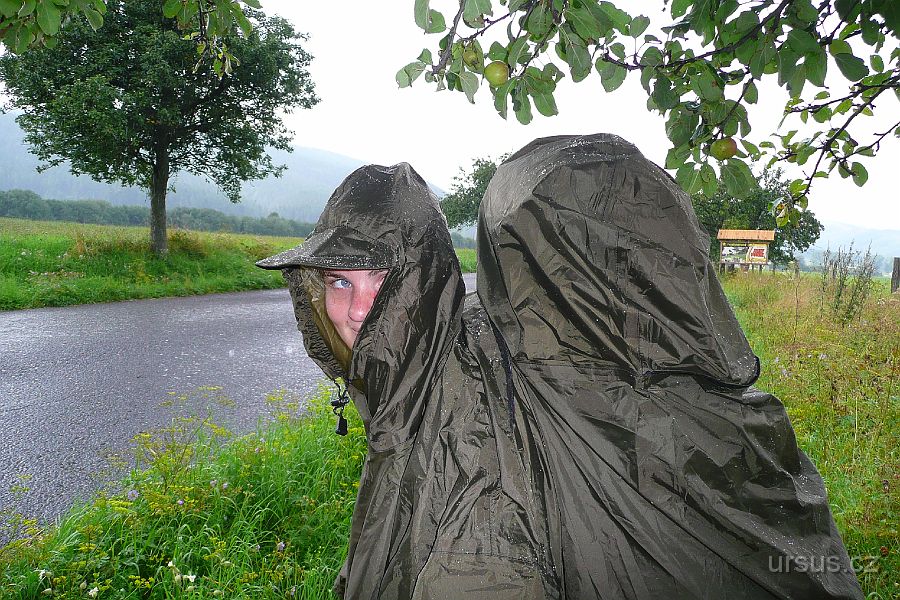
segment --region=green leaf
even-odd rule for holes
[[[690,155],[690,147],[686,144],[682,144],[682,145],[670,147],[667,153],[665,164],[665,169],[676,169],[682,166]]]
[[[857,186],[862,187],[866,182],[868,178],[868,174],[866,169],[862,164],[858,162],[854,162],[852,165],[851,170],[853,181]]]
[[[699,123],[700,119],[698,114],[681,105],[672,110],[666,123],[666,134],[673,146],[680,146],[688,143],[691,139]]]
[[[803,22],[809,24],[816,22],[819,15],[818,11],[809,0],[794,0],[792,8],[793,7],[796,12],[797,18]]]
[[[785,86],[792,78],[796,70],[800,55],[783,47],[777,56],[778,62],[778,86]]]
[[[262,9],[262,7],[261,3],[257,0],[243,0],[244,4],[251,7],[251,8],[258,9]]]
[[[441,13],[430,8],[430,0],[415,0],[414,7],[414,22],[427,33],[438,33],[443,32],[446,28],[445,19]]]
[[[839,54],[852,54],[852,50],[848,42],[841,40],[835,40],[830,44],[829,49],[830,53],[835,56]]]
[[[851,81],[858,81],[867,75],[870,72],[862,59],[851,54],[842,53],[834,56],[836,62],[839,69],[846,78]]]
[[[873,54],[870,58],[870,62],[873,70],[880,73],[884,71],[884,62],[881,56],[877,54]]]
[[[37,21],[44,34],[48,36],[52,36],[58,33],[61,22],[61,15],[59,9],[51,1],[45,0],[37,6]]]
[[[692,3],[693,0],[673,0],[671,8],[671,14],[674,19],[676,19],[684,15]]]
[[[801,29],[792,29],[787,37],[786,44],[798,54],[803,55],[809,53],[814,53],[822,49],[815,37],[808,32]]]
[[[34,11],[36,7],[36,3],[35,0],[25,0],[21,6],[18,12],[18,17],[25,17],[31,15]]]
[[[623,59],[625,58],[625,49],[624,45],[620,42],[613,42],[609,47],[610,53],[618,58]]]
[[[738,198],[742,198],[746,196],[758,186],[757,182],[750,169],[744,161],[736,158],[733,158],[726,161],[721,168],[721,176],[727,192],[732,196]]]
[[[459,73],[459,77],[462,89],[470,103],[474,104],[474,96],[478,89],[479,85],[478,77],[473,73],[466,71]]]
[[[880,35],[880,27],[878,23],[871,19],[863,19],[861,24],[862,38],[865,43],[871,46],[877,45]]]
[[[643,66],[649,66],[651,67],[660,65],[665,61],[662,53],[657,46],[649,46],[641,57],[639,63]]]
[[[758,50],[753,56],[750,61],[749,68],[754,79],[758,79],[766,72],[766,68],[778,55],[773,44],[767,41],[758,45]]]
[[[444,17],[440,12],[433,10],[429,10],[429,17],[428,17],[430,25],[426,30],[427,33],[440,33],[446,30],[446,25]]]
[[[679,97],[673,90],[672,82],[666,77],[661,75],[656,80],[653,91],[651,96],[657,107],[663,111],[669,110],[678,105]]]
[[[592,68],[591,58],[590,54],[585,47],[570,42],[566,46],[566,60],[569,65],[573,81],[579,82],[586,78],[590,73]]]
[[[22,5],[21,0],[0,0],[0,14],[7,18],[15,17]]]
[[[755,145],[748,141],[741,139],[741,143],[749,155],[752,157],[760,153],[759,148]]]
[[[693,195],[701,189],[702,184],[702,180],[700,176],[700,171],[696,169],[694,163],[684,163],[676,172],[676,180],[689,195]]]
[[[558,110],[552,93],[541,93],[537,94],[533,94],[534,104],[539,113],[548,117],[558,114]]]
[[[806,55],[804,62],[805,70],[807,79],[816,86],[824,87],[828,61],[827,55],[823,49],[819,48],[818,52],[810,53]]]
[[[249,20],[241,9],[239,5],[234,2],[231,6],[231,12],[234,19],[237,23],[242,33],[246,37],[252,33],[252,26]]]
[[[710,198],[715,195],[718,187],[718,183],[714,169],[707,163],[702,163],[700,170],[701,187],[704,195]]]
[[[507,57],[507,51],[506,47],[496,41],[492,43],[487,56],[492,61],[505,61]]]
[[[600,10],[605,14],[615,28],[624,34],[631,19],[630,15],[617,7],[614,3],[607,1],[600,1],[599,6]]]
[[[600,22],[589,9],[583,6],[571,7],[564,12],[565,17],[575,30],[578,35],[586,40],[590,39],[597,40],[604,36],[604,31]]]
[[[554,23],[551,12],[542,4],[538,4],[531,12],[525,24],[525,30],[531,34],[537,36],[542,36],[549,32]]]
[[[414,61],[399,70],[396,74],[395,79],[399,87],[402,88],[408,87],[424,72],[426,65],[419,61]]]
[[[747,85],[746,91],[744,95],[744,100],[749,104],[753,104],[757,103],[758,99],[758,89],[754,82],[751,80]]]
[[[645,16],[641,15],[632,19],[630,26],[630,36],[636,39],[644,33],[650,24],[650,19]]]
[[[626,80],[627,72],[625,68],[611,62],[605,61],[601,58],[596,61],[595,66],[600,76],[604,90],[608,93],[617,89]]]
[[[506,63],[514,68],[528,46],[528,42],[527,37],[523,35],[511,43],[509,47],[508,55],[499,60],[505,60]]]
[[[529,98],[524,92],[514,95],[513,101],[513,107],[518,121],[524,125],[528,125],[533,118]]]
[[[177,15],[181,8],[182,4],[181,0],[166,0],[163,5],[163,14],[165,18],[173,18]]]
[[[34,43],[36,37],[32,29],[36,26],[34,24],[28,25],[23,24],[18,29],[14,45],[14,49],[17,54],[21,54],[27,51],[30,46]]]
[[[422,29],[427,31],[428,27],[428,13],[430,2],[430,0],[415,0],[414,5],[414,23]]]
[[[494,106],[498,113],[503,119],[507,119],[507,110],[510,91],[517,81],[513,80],[510,80],[502,85],[492,89],[494,96]]]
[[[83,12],[93,30],[97,30],[101,28],[103,24],[103,16],[97,11],[89,7],[83,8]]]
[[[713,74],[708,70],[704,70],[691,80],[691,87],[698,96],[703,100],[715,102],[720,101],[724,99],[724,93],[720,85]]]

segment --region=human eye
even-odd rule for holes
[[[347,289],[351,287],[351,283],[345,278],[337,275],[330,274],[326,274],[324,278],[326,286],[335,289]]]

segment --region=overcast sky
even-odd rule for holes
[[[399,89],[393,77],[398,69],[417,57],[422,48],[435,44],[436,36],[426,36],[412,21],[413,0],[347,0],[339,4],[286,0],[263,0],[264,11],[285,17],[311,38],[303,45],[315,58],[310,68],[321,101],[318,106],[289,115],[286,121],[296,133],[296,144],[331,151],[372,163],[391,164],[406,160],[428,180],[448,191],[461,166],[469,166],[475,157],[494,156],[516,150],[538,136],[613,132],[636,144],[647,157],[661,164],[668,148],[662,118],[646,109],[646,98],[636,77],[630,77],[618,91],[606,95],[596,75],[576,85],[566,77],[556,92],[560,115],[548,118],[536,114],[532,124],[522,127],[511,113],[508,122],[496,115],[487,86],[478,92],[474,106],[459,92],[437,92],[421,78],[412,88]],[[817,180],[811,195],[811,207],[820,219],[883,229],[900,229],[900,206],[896,182],[889,181],[900,167],[900,141],[889,137],[876,158],[863,161],[871,176],[863,189],[835,174],[827,180]],[[751,111],[751,141],[758,143],[776,127],[785,99],[785,91],[773,86],[761,89],[760,108]],[[892,93],[878,107],[876,118],[861,120],[887,124],[900,113],[900,103]],[[432,6],[449,14],[452,0],[432,0]],[[654,18],[662,2],[652,2],[646,14]]]

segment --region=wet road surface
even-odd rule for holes
[[[0,509],[11,507],[25,515],[45,521],[57,517],[76,500],[88,500],[100,487],[126,473],[132,462],[131,439],[137,434],[168,426],[174,417],[212,414],[213,421],[242,434],[253,430],[259,420],[270,413],[265,397],[276,390],[285,390],[288,395],[304,397],[316,390],[324,375],[307,356],[295,323],[288,291],[277,290],[0,312]],[[18,497],[10,487],[23,484],[30,489]],[[466,275],[467,288],[474,291],[474,275]]]

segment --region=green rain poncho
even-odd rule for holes
[[[353,516],[347,560],[334,587],[346,599],[693,599],[793,599],[862,598],[861,592],[829,511],[822,479],[798,447],[782,403],[752,386],[760,370],[707,259],[708,239],[698,226],[688,197],[666,173],[615,135],[541,138],[512,156],[498,170],[482,202],[478,239],[478,294],[465,296],[460,270],[437,200],[409,165],[363,167],[350,175],[331,197],[313,234],[302,246],[259,262],[262,267],[284,269],[307,350],[330,378],[344,378],[365,425],[368,448]],[[352,350],[346,347],[330,325],[323,307],[322,269],[390,269]]]

